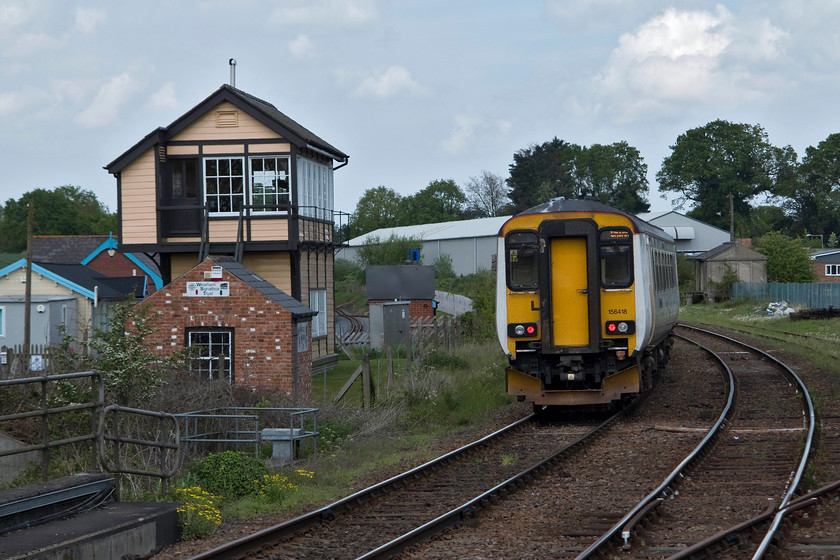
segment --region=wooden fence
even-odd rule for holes
[[[50,357],[59,350],[56,346],[46,345],[31,345],[30,348],[28,364],[26,363],[23,345],[15,345],[10,347],[4,346],[0,347],[0,379],[14,379],[24,377],[28,377],[33,373],[51,375],[56,373],[53,361]]]

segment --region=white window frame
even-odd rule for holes
[[[833,277],[840,276],[840,264],[825,264],[825,277]]]
[[[312,339],[327,336],[327,290],[322,288],[310,289],[309,298],[309,307],[314,311],[319,312],[316,316],[312,318]]]
[[[285,201],[279,201],[281,193],[274,193],[278,200],[277,205],[287,205],[291,204],[291,159],[289,156],[280,155],[260,154],[262,155],[249,157],[248,164],[248,170],[249,172],[247,184],[249,205],[255,205],[254,196],[255,198],[254,187],[254,162],[258,160],[273,160],[277,161],[284,160],[286,169],[285,180],[287,183],[287,189],[285,193]],[[254,209],[252,212],[262,214],[285,214],[285,211],[275,210],[266,210]],[[279,181],[280,176],[276,175]]]
[[[300,215],[310,217],[327,220],[331,220],[334,201],[333,180],[333,170],[331,166],[307,158],[297,157],[297,199],[294,203],[298,206]]]
[[[246,204],[248,188],[247,181],[247,168],[244,156],[206,156],[202,158],[202,187],[204,203],[210,206],[210,199],[214,198],[217,200],[217,210],[210,210],[210,216],[235,216],[239,214],[239,210],[235,208],[234,200],[239,197],[242,205]],[[232,162],[239,161],[242,168],[242,175],[235,175],[231,173],[224,175],[218,175],[218,162],[225,161]],[[217,183],[215,193],[210,194],[208,187],[208,180],[216,178],[220,183],[222,179],[227,178],[231,179],[230,192],[222,195],[219,191],[219,184]],[[217,161],[217,175],[208,178],[207,167],[209,161]],[[221,199],[224,197],[229,197],[231,201],[231,209],[227,211],[222,211],[218,210],[221,206]],[[233,180],[240,177],[242,181],[242,193],[233,193]]]
[[[210,329],[192,328],[187,330],[186,335],[186,344],[188,348],[196,347],[203,348],[216,344],[226,346],[228,351],[225,355],[225,370],[226,380],[232,383],[234,379],[232,368],[235,349],[234,333],[232,329]],[[190,370],[203,375],[206,373],[208,379],[214,379],[218,378],[218,373],[214,378],[213,371],[213,362],[216,361],[216,372],[218,372],[218,356],[213,356],[208,353],[204,355],[193,356],[190,365]],[[193,335],[210,335],[210,345],[198,344],[193,344]],[[194,368],[195,363],[201,363],[202,367]],[[209,364],[205,368],[203,364]],[[227,342],[223,341],[226,336]]]
[[[0,338],[6,338],[6,306],[0,306]]]

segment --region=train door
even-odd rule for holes
[[[587,274],[586,238],[582,237],[551,238],[549,259],[552,264],[551,299],[552,345],[559,347],[581,347],[589,345],[588,311],[589,289]]]
[[[540,227],[540,242],[542,254],[540,303],[542,328],[542,347],[544,352],[563,354],[577,354],[597,350],[599,343],[599,332],[600,302],[595,254],[597,227],[593,221],[583,219],[546,221]]]

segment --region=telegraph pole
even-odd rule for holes
[[[31,199],[28,203],[27,242],[26,258],[25,289],[24,314],[24,329],[23,352],[24,366],[27,373],[29,372],[30,362],[30,345],[31,315],[31,289],[32,267],[32,248],[31,248],[33,232],[34,212],[34,205]]]

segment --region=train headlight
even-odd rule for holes
[[[608,321],[605,326],[607,335],[624,335],[633,334],[635,331],[635,321]]]
[[[532,337],[537,336],[538,331],[536,323],[517,323],[517,324],[508,324],[508,337]]]

